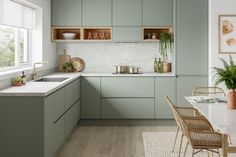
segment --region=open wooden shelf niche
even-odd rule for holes
[[[108,27],[98,28],[89,27],[87,28],[83,28],[83,40],[90,41],[110,41],[112,38],[112,31],[111,31],[112,29]]]
[[[73,41],[80,41],[81,39],[81,28],[79,27],[52,27],[52,41],[64,42]],[[63,37],[63,33],[74,33],[76,34],[75,39],[69,40],[65,40]]]
[[[172,27],[144,27],[143,30],[143,41],[158,41],[160,38],[160,34],[165,32],[167,33],[171,33],[172,31]]]

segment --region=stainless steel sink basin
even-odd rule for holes
[[[40,78],[40,79],[33,81],[36,82],[61,82],[69,78]]]

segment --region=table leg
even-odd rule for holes
[[[229,146],[228,141],[228,135],[227,134],[223,134],[222,139],[223,139],[222,142],[222,156],[224,157],[228,157],[228,144]]]

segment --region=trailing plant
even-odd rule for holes
[[[172,40],[172,35],[173,34],[169,33],[163,32],[165,33],[161,33],[160,36],[159,47],[159,51],[164,60],[167,60],[168,59],[168,55],[169,51],[171,54],[172,50],[172,44],[173,38]]]
[[[212,68],[214,69],[216,73],[215,76],[216,80],[215,85],[218,85],[220,83],[225,83],[227,89],[231,90],[235,90],[236,88],[236,64],[233,60],[231,55],[229,55],[229,60],[230,60],[228,64],[224,59],[220,58],[219,58],[222,62],[224,66],[223,68],[216,67]]]

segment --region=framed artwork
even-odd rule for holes
[[[219,15],[219,49],[219,53],[223,54],[227,54],[236,53],[236,15]]]

